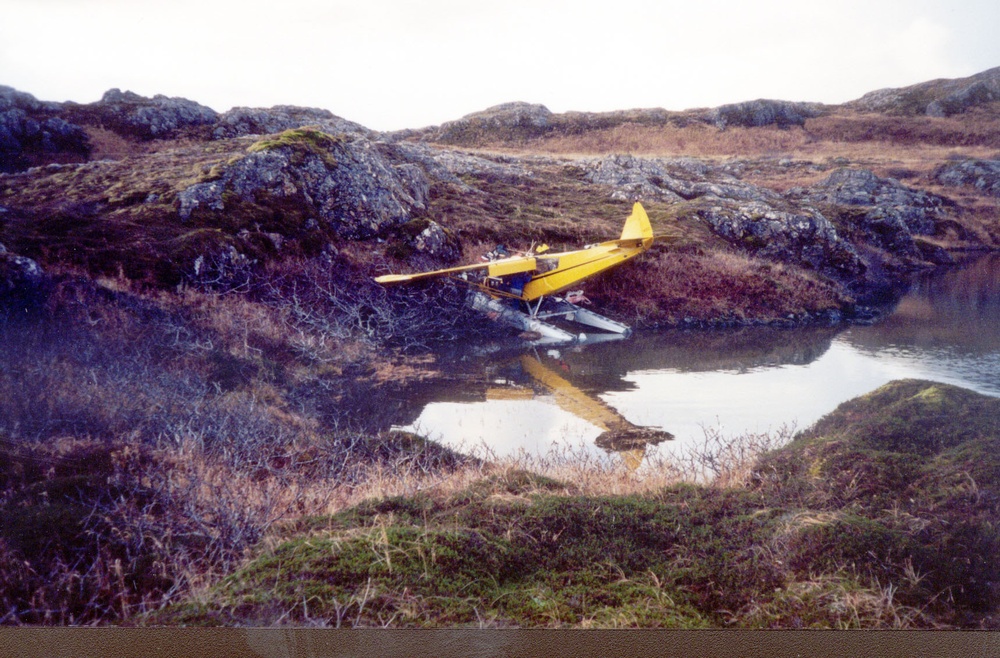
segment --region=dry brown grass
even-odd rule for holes
[[[95,126],[88,126],[86,130],[92,150],[90,159],[97,160],[119,160],[127,157],[145,154],[154,150],[156,145],[152,143],[129,140],[115,132],[107,129]]]
[[[590,296],[603,305],[608,304],[635,326],[672,325],[710,322],[739,324],[784,321],[791,317],[799,318],[841,308],[846,300],[834,286],[799,268],[772,263],[733,253],[720,251],[704,253],[680,251],[663,251],[643,257],[643,277],[637,277],[621,268],[596,281],[590,289]]]
[[[808,134],[800,128],[780,129],[775,127],[755,128],[730,128],[723,130],[704,124],[694,124],[683,127],[669,125],[655,126],[627,123],[613,127],[595,130],[576,135],[557,135],[529,142],[525,150],[534,152],[567,155],[581,154],[600,155],[623,153],[638,155],[718,157],[735,155],[752,156],[783,154],[797,151],[810,141]]]
[[[818,163],[839,159],[879,167],[912,168],[922,173],[951,157],[994,157],[1000,146],[1000,120],[992,113],[984,111],[946,118],[920,117],[895,117],[841,113],[808,119],[803,127],[781,128],[773,126],[751,128],[729,127],[723,130],[699,122],[684,126],[629,123],[573,134],[558,133],[531,141],[521,148],[497,143],[494,147],[509,152],[550,154],[567,156],[600,155],[623,153],[646,156],[689,156],[713,159],[734,157],[743,158],[781,157],[803,159]],[[809,184],[804,180],[796,184]]]

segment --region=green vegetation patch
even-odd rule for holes
[[[284,148],[290,148],[299,159],[293,158],[293,164],[299,165],[306,155],[314,155],[320,157],[329,168],[337,167],[337,160],[330,151],[345,141],[344,135],[332,135],[322,131],[316,127],[302,127],[287,130],[260,140],[250,145],[246,150],[251,153]]]
[[[1000,400],[953,386],[916,380],[901,380],[886,385],[869,394],[844,403],[814,426],[804,437],[833,436],[873,449],[928,456],[974,439],[1000,436]]]
[[[738,492],[714,492],[692,487],[670,489],[657,496],[565,496],[539,492],[559,484],[521,476],[495,480],[496,487],[487,494],[483,484],[439,503],[426,496],[373,501],[331,518],[324,532],[317,521],[313,531],[291,538],[218,585],[212,605],[178,607],[166,613],[168,623],[229,623],[268,620],[276,611],[294,621],[323,619],[326,623],[417,626],[490,623],[497,625],[558,626],[566,625],[696,627],[719,621],[717,609],[743,607],[753,596],[764,596],[781,582],[779,574],[751,548],[763,542],[773,515],[756,508],[751,498]],[[526,499],[510,492],[534,490]]]

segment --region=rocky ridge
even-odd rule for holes
[[[732,127],[800,126],[830,109],[817,104],[761,100],[681,113],[652,110],[557,115],[538,104],[507,103],[428,130],[388,134],[374,132],[322,109],[293,107],[235,108],[222,114],[192,101],[160,95],[150,98],[114,89],[92,105],[45,103],[6,87],[0,94],[0,150],[11,164],[27,148],[49,149],[58,161],[2,180],[3,208],[10,225],[33,226],[50,214],[88,223],[100,234],[99,224],[112,216],[131,227],[161,225],[165,239],[150,258],[166,259],[197,279],[213,268],[250,270],[275,254],[314,253],[337,240],[387,242],[394,256],[421,267],[454,262],[462,255],[459,237],[440,214],[439,199],[452,199],[461,213],[477,205],[506,224],[524,208],[489,199],[502,190],[538,188],[542,207],[548,186],[581,186],[579,192],[618,201],[669,205],[673,217],[702,227],[727,248],[761,260],[779,262],[813,272],[855,290],[881,285],[913,269],[951,262],[952,255],[933,241],[955,217],[954,201],[860,167],[809,164],[809,173],[828,172],[822,180],[778,192],[752,177],[757,164],[744,158],[721,160],[617,155],[562,158],[477,152],[444,145],[498,137],[515,144],[557,131],[601,129],[617,122]],[[133,142],[152,143],[150,158],[127,165],[120,161],[58,162],[59,148],[83,158],[90,128],[110,130]],[[995,160],[971,159],[942,164],[930,179],[939,186],[965,186],[997,197],[1000,167]],[[990,71],[969,82],[933,83],[920,93],[953,95],[978,84],[988,87],[998,71]],[[16,243],[34,256],[41,237]],[[556,201],[553,210],[541,210],[540,218],[566,214]],[[71,181],[87,190],[63,194],[60,187]],[[129,260],[111,244],[112,259]],[[551,229],[543,221],[532,230],[543,234]],[[148,181],[133,173],[150,167]],[[969,93],[964,95],[977,103],[987,96]],[[44,204],[31,194],[45,188]],[[796,163],[771,165],[792,171]]]
[[[934,117],[943,117],[961,113],[975,107],[1000,101],[1000,66],[965,78],[935,80],[901,88],[890,88],[873,91],[850,103],[846,106],[865,112],[881,112],[900,115],[916,115],[921,114]]]
[[[61,107],[58,103],[40,102],[29,94],[17,91],[10,87],[0,86],[0,173],[23,170],[38,160],[61,154],[73,159],[86,158],[90,152],[87,135],[83,129],[60,116]]]
[[[214,124],[218,118],[218,113],[208,107],[187,99],[157,95],[152,98],[147,98],[130,91],[123,92],[116,88],[106,92],[98,102],[87,105],[68,104],[69,114],[80,122],[91,122],[128,137],[147,140],[177,137],[185,130]]]

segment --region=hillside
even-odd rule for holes
[[[786,448],[754,460],[772,444],[750,448],[726,481],[706,486],[675,470],[641,483],[581,462],[541,476],[514,462],[473,460],[417,435],[390,431],[388,419],[419,383],[434,385],[468,350],[518,349],[518,338],[466,308],[458,291],[446,285],[385,289],[372,276],[475,261],[497,244],[570,248],[616,236],[635,199],[646,206],[659,241],[642,258],[587,283],[587,294],[604,313],[638,328],[820,325],[875,323],[912,275],[1000,247],[1000,68],[971,77],[876,92],[840,106],[763,99],[708,109],[553,114],[541,105],[510,103],[427,129],[379,133],[323,109],[284,106],[216,111],[191,100],[110,90],[96,104],[52,103],[0,86],[0,590],[0,624],[281,623],[694,626],[996,627],[992,566],[972,559],[997,549],[993,531],[995,408],[970,393],[908,381],[848,405]],[[540,555],[529,548],[562,535],[561,518],[600,518],[633,538],[576,535],[566,551]],[[485,563],[500,575],[472,592],[453,589],[455,574],[474,575]],[[934,420],[944,407],[983,431],[968,437]],[[926,446],[896,439],[896,417],[916,436],[927,426]],[[284,564],[300,569],[286,589],[269,586]],[[570,586],[576,577],[601,592],[591,600]],[[844,472],[866,478],[868,489],[852,490]],[[596,555],[612,556],[596,570],[583,567]]]
[[[282,106],[268,109],[237,108],[221,114],[186,99],[146,98],[114,89],[91,105],[45,103],[5,87],[2,156],[0,244],[46,266],[75,267],[91,275],[118,276],[158,287],[231,278],[236,274],[364,245],[358,276],[457,262],[500,242],[518,244],[534,240],[567,247],[612,236],[633,199],[646,203],[658,233],[673,238],[649,258],[643,312],[615,292],[623,273],[603,279],[594,295],[626,321],[652,327],[689,321],[704,323],[770,322],[780,316],[747,305],[754,292],[743,290],[751,279],[769,278],[781,318],[867,317],[866,300],[912,270],[950,262],[968,250],[996,248],[1000,236],[995,220],[1000,119],[994,92],[1000,72],[992,70],[965,80],[932,82],[909,89],[875,92],[844,106],[761,100],[706,110],[552,114],[542,106],[511,103],[426,130],[380,135],[323,110]],[[697,292],[681,276],[693,268],[701,272]],[[761,266],[780,263],[780,274],[767,277]],[[913,110],[916,97],[927,103],[922,115]]]

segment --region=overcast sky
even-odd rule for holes
[[[673,111],[760,98],[840,103],[880,88],[903,86],[937,78],[963,77],[1000,65],[1000,3],[995,0],[486,0],[279,0],[0,0],[0,82],[45,100],[92,102],[113,86],[145,95],[183,96],[224,112],[233,106],[299,105],[324,108],[374,129],[420,128],[507,101],[542,103],[555,112],[662,107]]]

